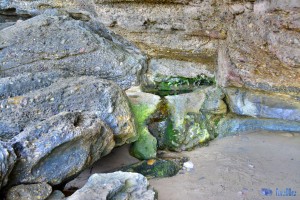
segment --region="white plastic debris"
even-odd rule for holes
[[[183,164],[184,169],[186,169],[188,171],[192,170],[194,168],[194,164],[190,161],[186,162]]]

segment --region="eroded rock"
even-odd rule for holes
[[[137,200],[141,199],[150,200],[155,200],[155,192],[151,189],[149,189],[149,184],[146,178],[140,174],[127,172],[113,172],[115,173],[101,174],[95,174],[90,177],[88,181],[84,187],[78,190],[71,196],[66,199],[69,200],[75,200],[79,199],[86,200],[93,200],[120,199]]]
[[[9,189],[7,193],[6,198],[8,200],[17,200],[15,199],[22,200],[44,200],[50,195],[52,191],[52,187],[46,183],[36,183],[38,184],[33,184],[21,185],[15,186]]]
[[[109,153],[115,145],[112,130],[99,119],[95,113],[74,112],[72,113],[63,112],[41,122],[34,124],[36,125],[26,127],[25,130],[13,139],[13,145],[19,160],[11,173],[9,182],[12,184],[46,182],[55,185],[59,184],[63,181],[77,174],[92,164],[103,156]]]
[[[31,88],[31,84],[24,85],[24,89],[17,94],[20,96],[13,96],[1,101],[0,135],[7,138],[11,138],[19,133],[29,125],[33,125],[37,122],[48,118],[61,112],[93,112],[112,128],[115,136],[116,144],[119,145],[132,141],[136,135],[133,119],[130,110],[127,99],[121,89],[117,85],[110,81],[98,79],[94,77],[73,77],[75,78],[59,79],[48,87],[43,88],[27,93],[20,94],[27,91],[26,86]],[[11,87],[16,87],[16,91],[17,93],[18,84],[11,86],[6,84]],[[31,79],[33,83],[35,83],[35,79]],[[7,89],[3,88],[4,92]]]
[[[300,100],[295,97],[283,94],[273,94],[246,90],[234,88],[229,88],[224,91],[226,91],[227,101],[229,105],[231,112],[235,113],[239,115],[243,115],[261,118],[269,118],[286,120],[291,121],[300,121]]]
[[[27,72],[32,73],[59,70],[63,70],[70,75],[91,75],[112,80],[118,83],[124,89],[139,83],[139,78],[145,63],[145,57],[133,46],[108,31],[97,21],[92,19],[87,22],[76,20],[66,16],[60,15],[49,15],[43,14],[25,21],[21,21],[12,26],[0,31],[0,61],[1,69],[0,76],[3,77],[13,76]]]

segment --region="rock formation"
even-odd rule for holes
[[[0,6],[0,160],[2,164],[0,175],[0,188],[7,190],[8,199],[20,194],[35,196],[30,190],[38,187],[42,198],[65,198],[58,191],[51,193],[50,187],[64,183],[108,153],[116,146],[134,142],[131,150],[132,154],[141,159],[155,158],[157,149],[166,149],[174,151],[189,150],[214,138],[247,131],[263,130],[300,132],[300,25],[299,21],[300,5],[296,0],[244,0],[143,0],[72,0],[68,1],[58,0],[1,0]],[[110,187],[124,188],[124,179],[116,184]],[[76,192],[71,199],[90,190],[84,189]],[[103,198],[111,197],[112,188],[104,194]],[[101,183],[111,179],[105,175],[101,175]],[[128,193],[118,193],[116,197],[125,198]],[[149,192],[144,180],[142,192]],[[132,199],[137,198],[141,193],[134,193]],[[95,182],[96,174],[89,182]],[[150,191],[149,199],[155,198]],[[138,90],[132,86],[140,86]]]

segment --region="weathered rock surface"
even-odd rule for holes
[[[136,140],[135,126],[128,102],[122,90],[113,82],[92,77],[81,76],[83,77],[64,78],[62,74],[54,72],[49,74],[41,73],[20,75],[13,78],[2,78],[1,93],[0,133],[1,139],[11,143],[19,161],[14,164],[14,153],[3,148],[3,166],[1,179],[3,187],[7,181],[7,177],[12,168],[9,181],[10,185],[25,183],[47,182],[53,185],[59,184],[65,180],[72,177],[95,162],[103,156],[109,153],[115,145],[122,145]]]
[[[14,25],[0,31],[0,77],[13,76],[27,72],[34,73],[47,71],[62,70],[66,72],[70,75],[91,75],[112,80],[118,83],[124,89],[139,83],[139,77],[143,69],[145,62],[145,57],[133,46],[108,31],[98,22],[92,19],[87,22],[76,20],[66,16],[48,15],[45,14],[23,21],[18,22]]]
[[[111,151],[115,144],[113,138],[113,134],[110,128],[105,125],[97,116],[96,113],[89,113],[79,112],[65,113],[61,113],[34,125],[26,127],[25,130],[18,135],[13,140],[13,145],[18,157],[18,161],[10,175],[9,183],[14,184],[27,183],[46,182],[55,185],[59,184],[63,181],[77,174]]]
[[[287,95],[281,94],[274,94],[245,90],[233,88],[229,88],[224,91],[226,91],[227,101],[229,105],[230,111],[239,115],[243,115],[261,118],[270,118],[287,120],[292,121],[296,121],[300,122],[300,100],[295,97]]]
[[[137,129],[138,138],[136,142],[134,142],[131,148],[131,152],[133,156],[139,159],[147,159],[156,158],[157,144],[156,138],[151,135],[148,129],[147,125],[147,121],[157,108],[160,101],[160,97],[156,95],[142,92],[139,87],[134,87],[126,91],[126,93],[129,98],[131,109],[135,118],[136,125]]]
[[[0,161],[1,165],[0,172],[0,189],[7,184],[8,180],[8,177],[13,168],[16,161],[16,156],[12,148],[4,143],[1,142],[0,145]]]
[[[93,200],[120,199],[137,200],[141,199],[150,200],[155,200],[155,192],[151,189],[149,189],[149,184],[146,178],[140,174],[127,172],[113,172],[115,173],[103,174],[95,174],[91,176],[85,186],[77,191],[71,196],[66,199],[69,200],[76,200],[80,199],[83,200]]]
[[[221,137],[231,135],[239,134],[245,132],[249,132],[265,130],[270,131],[281,131],[296,132],[300,132],[300,122],[293,121],[289,121],[277,119],[254,118],[248,117],[243,117],[236,115],[229,115],[225,117],[218,120],[214,125],[215,125],[214,129],[215,133]]]
[[[12,85],[6,84],[11,91],[19,92],[17,97],[16,95],[1,101],[0,135],[7,138],[11,138],[16,135],[29,125],[33,125],[37,122],[48,118],[61,112],[91,112],[95,114],[112,128],[116,141],[117,145],[121,145],[131,139],[134,140],[135,130],[133,119],[130,110],[127,99],[124,95],[123,91],[116,85],[110,81],[98,79],[94,77],[73,77],[75,78],[59,79],[48,87],[43,88],[27,93],[21,94],[21,90],[18,91],[18,84]],[[33,84],[28,84],[29,89],[24,85],[23,91],[30,90],[36,79],[30,79]],[[5,87],[3,91],[7,90]]]
[[[244,87],[254,89],[269,91],[279,91],[285,93],[299,93],[300,89],[300,72],[299,68],[300,54],[300,45],[299,40],[300,36],[298,19],[300,7],[295,1],[283,1],[275,0],[269,1],[266,0],[262,1],[255,1],[253,11],[237,15],[229,27],[227,40],[221,44],[219,52],[218,75],[217,79],[220,85],[227,87],[227,86]]]
[[[36,184],[20,185],[10,188],[8,192],[7,193],[6,199],[9,200],[17,200],[15,199],[22,200],[43,200],[47,198],[51,193],[52,191],[52,187],[46,183],[38,183]]]
[[[95,15],[95,9],[93,0],[70,0],[66,1],[62,0],[37,0],[33,1],[13,0],[2,0],[0,3],[0,13],[5,14],[24,16],[34,16],[43,13],[45,10],[50,9],[56,9],[65,10],[71,13],[79,15],[85,14],[86,15]]]
[[[201,1],[177,1],[171,0],[163,1],[152,0],[148,1],[95,1],[96,5],[96,12],[103,23],[110,29],[121,35],[138,46],[144,52],[151,58],[149,65],[149,70],[145,77],[144,85],[153,88],[153,86],[160,87],[154,82],[158,79],[164,78],[164,82],[171,82],[166,80],[171,77],[175,77],[194,78],[201,75],[204,75],[210,78],[214,77],[214,72],[217,67],[218,43],[218,39],[226,39],[226,32],[224,28],[228,13],[226,9],[222,10],[219,2],[209,0]],[[156,77],[159,73],[160,78]]]

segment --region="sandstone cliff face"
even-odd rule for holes
[[[284,1],[275,0],[267,1],[221,1],[211,0],[199,1],[195,0],[187,1],[113,1],[96,1],[96,11],[100,19],[106,26],[134,43],[149,55],[150,67],[146,79],[153,79],[153,63],[160,62],[157,68],[159,72],[162,67],[169,67],[169,72],[160,72],[167,76],[195,76],[195,70],[199,74],[211,75],[216,74],[218,84],[224,87],[232,86],[267,91],[289,93],[299,93],[300,76],[299,66],[300,62],[299,41],[300,36],[299,29],[299,2],[294,0]],[[180,64],[180,71],[186,71],[190,74],[182,74],[172,68]]]

